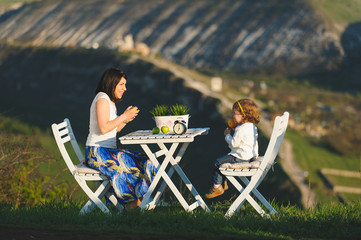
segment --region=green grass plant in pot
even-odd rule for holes
[[[169,109],[170,115],[176,116],[183,115],[187,115],[189,112],[189,108],[187,106],[180,104],[174,104],[176,105],[172,105]]]
[[[152,114],[156,124],[156,127],[160,129],[164,126],[166,126],[170,129],[168,133],[173,134],[173,126],[175,121],[178,120],[183,120],[188,128],[189,110],[190,109],[186,106],[182,104],[174,104],[169,107],[165,105],[157,105],[149,112]]]

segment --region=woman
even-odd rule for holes
[[[110,179],[114,191],[120,203],[125,205],[126,209],[135,208],[139,206],[143,196],[147,191],[151,182],[156,174],[157,170],[145,154],[130,150],[116,149],[116,134],[121,130],[138,115],[139,110],[135,107],[130,106],[118,117],[115,103],[121,100],[126,89],[127,78],[124,72],[115,68],[109,68],[104,73],[101,78],[95,91],[96,95],[91,105],[90,112],[90,116],[89,133],[86,144],[86,162],[89,167],[99,170]]]

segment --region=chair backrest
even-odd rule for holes
[[[79,161],[79,162],[83,162],[85,159],[83,154],[79,147],[79,146],[73,132],[69,119],[65,118],[64,121],[58,124],[52,124],[52,128],[53,134],[57,144],[62,156],[68,167],[72,174],[73,173],[74,173],[76,169],[74,164],[66,148],[65,144],[70,141],[72,147]]]
[[[284,112],[283,116],[278,116],[275,118],[274,125],[269,143],[264,156],[261,164],[259,168],[266,173],[267,173],[272,166],[274,162],[279,150],[285,134],[287,128],[289,116],[289,112]]]

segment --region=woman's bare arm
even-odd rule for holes
[[[116,118],[117,119],[111,120],[109,119],[110,109],[109,103],[106,99],[100,98],[96,103],[96,114],[98,125],[99,130],[101,134],[105,134],[115,129],[116,128],[118,133],[121,129],[123,129],[126,124],[134,119],[138,114],[138,110],[135,108],[129,107],[125,110],[123,114]]]

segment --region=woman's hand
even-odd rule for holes
[[[231,133],[231,128],[226,128],[224,132],[224,134],[225,136]]]
[[[124,120],[123,122],[126,123],[133,121],[138,114],[139,113],[139,109],[135,106],[129,106],[124,112],[122,115],[123,115],[125,119]]]
[[[101,134],[105,134],[115,129],[117,129],[117,133],[118,132],[123,129],[126,124],[131,121],[138,115],[139,111],[137,107],[135,107],[131,106],[126,109],[123,114],[116,118],[117,119],[109,120],[109,118],[110,106],[107,100],[106,100],[102,98],[96,102],[96,113],[99,131]]]

